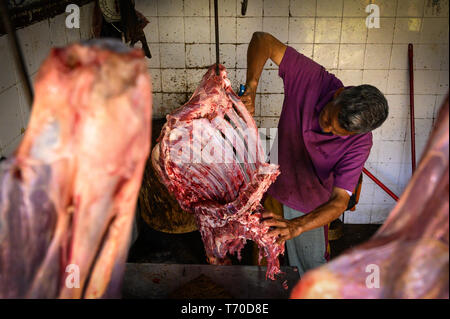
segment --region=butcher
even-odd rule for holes
[[[346,86],[334,75],[330,73],[322,66],[291,47],[284,44],[270,34],[262,32],[254,32],[247,53],[247,67],[246,90],[241,99],[250,113],[254,115],[256,90],[264,66],[269,57],[279,68],[278,73],[284,84],[284,100],[277,130],[278,158],[281,174],[268,190],[268,194],[283,205],[283,217],[268,210],[263,213],[263,223],[272,227],[271,232],[278,237],[280,244],[285,242],[290,266],[297,266],[301,277],[304,272],[326,263],[329,259],[328,236],[328,224],[339,217],[346,210],[351,195],[355,188],[372,146],[372,131],[382,125],[388,115],[388,106],[385,96],[375,87],[370,85]]]

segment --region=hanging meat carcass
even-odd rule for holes
[[[137,197],[146,159],[149,155],[151,127],[151,84],[142,50],[128,48],[119,41],[104,39],[52,49],[49,56],[42,65],[37,76],[35,88],[36,93],[30,121],[22,142],[13,157],[2,163],[0,170],[0,298],[67,298],[118,297],[126,259]]]
[[[291,298],[440,298],[449,298],[449,129],[449,107],[447,96],[420,162],[401,198],[379,231],[368,241],[349,251],[328,264],[306,273],[291,293]]]
[[[278,165],[265,163],[265,155],[262,148],[255,122],[231,87],[225,66],[219,65],[220,75],[215,74],[215,64],[207,71],[198,87],[188,102],[167,116],[167,121],[162,130],[157,144],[152,151],[152,163],[161,181],[174,196],[183,210],[194,214],[202,237],[209,263],[222,264],[227,254],[237,253],[238,257],[248,238],[260,246],[260,261],[263,256],[267,256],[268,266],[266,276],[272,279],[280,271],[278,257],[280,253],[284,253],[284,246],[275,243],[275,238],[267,234],[269,227],[261,225],[261,214],[263,210],[260,200],[267,189],[279,174]]]

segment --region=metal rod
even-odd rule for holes
[[[241,13],[244,17],[246,14],[248,2],[248,0],[243,0],[243,2],[241,4]]]
[[[372,174],[365,168],[363,168],[363,172],[370,178],[379,186],[396,201],[399,199],[397,195],[396,195],[387,187]]]
[[[413,46],[410,42],[408,45],[409,73],[410,81],[410,118],[411,140],[411,149],[412,169],[412,173],[414,173],[416,166],[415,140],[414,109],[414,78],[413,51]]]
[[[32,87],[22,53],[18,39],[16,35],[15,30],[10,19],[9,12],[6,1],[0,0],[0,5],[1,19],[3,22],[5,30],[8,35],[8,39],[9,43],[15,62],[25,92],[25,96],[27,100],[30,109],[31,109],[33,100],[33,91]]]
[[[215,34],[216,54],[216,74],[218,75],[220,74],[219,69],[219,65],[220,61],[219,56],[219,31],[218,12],[218,0],[214,0],[214,4],[215,30]]]

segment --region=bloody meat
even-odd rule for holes
[[[93,40],[82,45],[74,44],[64,48],[54,48],[39,70],[35,87],[36,94],[29,124],[22,142],[13,157],[1,164],[0,175],[0,298],[75,298],[118,297],[129,244],[136,202],[146,159],[149,155],[151,127],[151,85],[143,52],[138,49],[130,49],[117,40]]]
[[[380,229],[370,240],[352,249],[328,264],[306,273],[291,293],[291,298],[414,298],[449,298],[449,131],[449,106],[447,97],[419,164],[401,198]]]
[[[266,277],[275,279],[274,275],[280,272],[278,256],[284,252],[284,246],[276,243],[274,237],[267,234],[269,227],[261,225],[261,215],[263,208],[260,201],[264,193],[279,174],[278,165],[265,163],[265,158],[255,122],[231,87],[225,67],[220,65],[220,76],[215,75],[215,65],[209,68],[198,87],[188,102],[167,116],[167,121],[162,130],[157,144],[152,151],[152,163],[161,181],[174,196],[183,210],[194,214],[200,232],[202,237],[209,263],[221,264],[228,253],[232,254],[237,253],[240,260],[240,252],[248,239],[254,241],[260,248],[259,260],[266,255],[268,263]]]

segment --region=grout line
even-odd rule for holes
[[[0,95],[4,93],[13,87],[17,85],[21,85],[21,81],[16,81],[16,82],[8,86],[3,89],[0,90]]]

